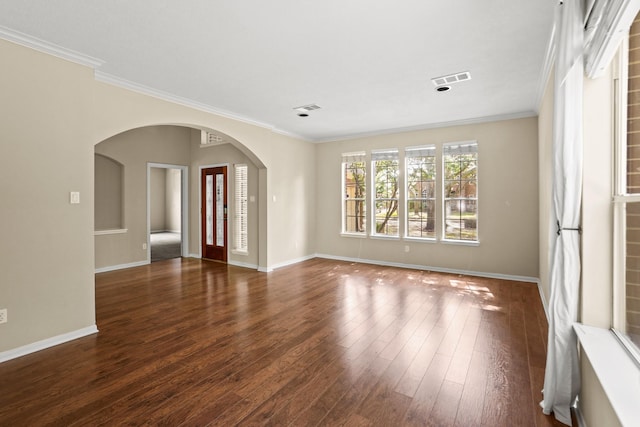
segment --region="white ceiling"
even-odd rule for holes
[[[557,0],[468,0],[446,1],[406,0],[182,0],[0,0],[0,26],[105,61],[97,70],[108,75],[202,104],[221,112],[273,127],[277,131],[297,135],[309,140],[322,141],[352,136],[495,118],[534,115],[537,107],[546,52]],[[455,84],[449,92],[437,93],[430,78],[469,70],[472,80]],[[314,103],[323,107],[300,119],[293,107]]]

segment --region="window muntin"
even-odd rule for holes
[[[373,221],[373,234],[378,235],[397,237],[399,236],[399,220],[398,215],[399,193],[400,189],[399,184],[399,168],[398,149],[393,150],[373,151],[371,155],[372,161],[372,176],[374,194],[373,207],[374,216]]]
[[[248,253],[248,168],[246,164],[237,164],[235,167],[235,194],[234,231],[234,251],[241,253]]]
[[[342,155],[342,192],[343,196],[342,209],[342,232],[348,234],[366,235],[366,166],[365,153],[358,153],[350,153]]]
[[[478,148],[476,142],[468,142],[464,143],[452,143],[443,145],[443,229],[443,240],[464,241],[478,241],[477,187]]]
[[[426,146],[424,147],[412,147],[405,150],[406,203],[406,219],[405,236],[411,238],[436,239],[435,225],[436,217],[436,153],[435,146]]]

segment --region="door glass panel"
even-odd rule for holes
[[[206,216],[205,220],[206,234],[206,245],[213,245],[213,175],[206,175],[206,210],[205,214]]]
[[[224,246],[224,174],[216,174],[216,245],[220,247]]]

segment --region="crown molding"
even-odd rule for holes
[[[393,128],[370,132],[358,133],[331,138],[310,140],[316,143],[337,142],[361,138],[393,134],[439,128],[460,126],[485,123],[524,118],[535,117],[538,115],[536,111],[525,111],[515,113],[487,116],[443,122],[431,123],[407,127]]]
[[[105,83],[116,86],[135,92],[180,105],[234,120],[262,128],[272,132],[307,141],[304,137],[275,128],[273,125],[253,120],[230,112],[218,109],[206,104],[187,98],[179,96],[124,79],[95,69],[94,75],[96,80]]]
[[[101,60],[54,44],[0,25],[0,38],[44,53],[81,65],[95,69],[103,65],[105,62]]]

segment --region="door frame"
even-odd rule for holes
[[[230,187],[229,171],[230,165],[229,163],[219,163],[217,164],[199,165],[198,178],[198,238],[199,242],[198,249],[199,258],[202,259],[203,255],[202,250],[202,201],[202,173],[203,169],[222,167],[226,167],[227,171],[227,185],[225,189],[227,196],[231,196],[229,191]],[[230,247],[229,243],[227,241],[226,253],[227,251],[227,264],[229,263]],[[227,237],[229,235],[229,225],[230,221],[227,221],[226,228]],[[229,199],[228,202],[230,204]]]
[[[181,165],[147,162],[147,198],[146,202],[147,218],[146,236],[147,252],[147,263],[151,261],[150,229],[151,213],[151,168],[178,169],[181,171],[181,257],[189,257],[189,238],[188,234],[189,214],[188,205],[189,195],[188,191],[189,171],[189,167]]]

